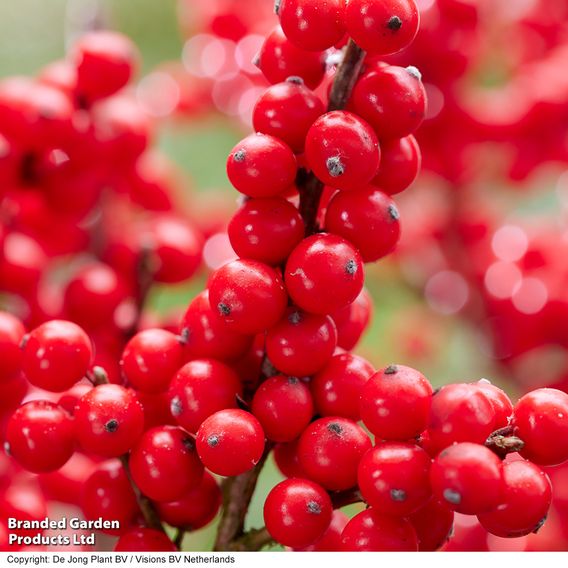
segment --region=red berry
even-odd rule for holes
[[[361,418],[370,431],[380,439],[405,441],[415,438],[427,427],[432,395],[432,387],[426,378],[419,372],[409,367],[398,365],[391,365],[375,373],[362,388],[360,406]]]
[[[265,439],[263,430],[258,420],[251,414],[239,409],[228,409],[217,412],[204,421],[197,434],[197,447],[199,455],[205,466],[215,474],[225,476],[234,476],[239,475],[253,468],[260,460],[264,451]]]
[[[284,314],[288,298],[281,278],[275,269],[265,264],[251,260],[235,260],[221,267],[212,275],[209,285],[209,298],[212,308],[217,310],[217,316],[224,321],[229,328],[237,332],[250,335],[262,332],[276,324]]]
[[[502,503],[504,494],[503,471],[500,459],[490,450],[484,446],[477,444],[466,442],[456,444],[447,448],[441,452],[433,462],[430,472],[431,485],[434,496],[452,510],[465,514],[478,514],[488,512],[496,508]]]
[[[276,196],[290,187],[295,181],[297,166],[295,157],[291,149],[283,142],[273,136],[257,133],[249,136],[239,142],[231,151],[227,160],[227,174],[232,185],[240,192],[250,197],[256,198]]]
[[[124,35],[107,31],[95,31],[82,36],[74,49],[74,60],[77,67],[77,88],[79,96],[83,101],[91,103],[96,100],[110,96],[126,85],[129,81],[133,74],[137,63],[138,53],[134,44]]]
[[[30,332],[24,341],[22,369],[28,380],[35,386],[54,392],[61,392],[67,390],[84,377],[92,361],[93,353],[91,341],[84,331],[78,326],[72,322],[60,320],[51,320],[41,325]]]
[[[325,229],[350,241],[360,252],[364,262],[373,262],[389,254],[395,249],[400,237],[400,230],[399,213],[393,200],[375,188],[370,186],[353,192],[338,192],[331,200],[327,208],[325,220]]]
[[[184,353],[179,337],[168,331],[161,329],[147,329],[136,334],[128,343],[123,352],[121,360],[122,371],[131,386],[139,390],[152,393],[164,391],[168,386],[173,376],[183,363]]]
[[[209,473],[205,471],[202,479],[198,486],[190,490],[179,499],[171,502],[163,502],[157,503],[157,509],[161,519],[163,521],[174,527],[182,527],[192,531],[200,529],[210,523],[216,515],[220,508],[222,500],[221,490],[215,478]]]
[[[338,346],[346,350],[350,350],[354,348],[367,328],[371,320],[373,312],[373,304],[368,292],[364,287],[355,300],[350,304],[330,314],[337,327],[338,337]]]
[[[410,552],[418,550],[418,543],[416,534],[410,522],[403,518],[382,515],[373,509],[373,507],[359,513],[351,519],[344,529],[342,535],[342,550],[354,552],[363,551],[377,552],[386,551],[403,551]]]
[[[503,464],[504,496],[500,505],[496,510],[479,515],[479,520],[482,526],[490,533],[500,537],[508,538],[524,536],[537,531],[545,521],[552,498],[552,492],[550,480],[546,474],[537,466],[527,461],[517,460]]]
[[[273,451],[274,460],[278,468],[283,475],[290,478],[305,478],[307,477],[301,467],[298,454],[298,439],[291,442],[276,444]]]
[[[110,534],[122,534],[131,526],[140,512],[136,497],[122,464],[117,460],[110,461],[101,463],[85,482],[82,489],[81,502],[81,507],[86,520],[95,520],[99,518],[109,521],[118,521],[121,529],[103,529]]]
[[[471,442],[483,444],[495,428],[495,409],[488,398],[477,384],[469,384],[461,383],[444,386],[433,395],[428,430],[431,442],[439,450],[456,442]]]
[[[501,389],[495,386],[485,379],[483,379],[475,383],[487,397],[495,410],[495,420],[494,429],[497,429],[508,426],[508,425],[513,414],[513,406],[507,394]]]
[[[75,440],[73,423],[70,416],[60,407],[48,401],[39,400],[26,403],[17,409],[8,422],[6,429],[5,442],[8,453],[24,468],[35,473],[45,472],[57,470],[67,462],[74,452],[75,446]]]
[[[308,478],[331,490],[341,490],[348,489],[356,485],[358,464],[365,452],[371,448],[371,442],[364,430],[353,421],[345,418],[337,417],[320,418],[309,425],[299,439],[298,452],[300,463]]]
[[[423,120],[426,112],[426,93],[421,80],[421,76],[417,69],[413,67],[404,68],[396,66],[378,66],[371,69],[362,75],[355,85],[350,101],[353,110],[372,127],[380,140],[398,139],[407,136],[416,130]]]
[[[228,366],[212,359],[196,359],[189,362],[182,367],[172,381],[168,391],[168,396],[170,407],[170,412],[180,426],[190,432],[196,432],[205,419],[220,410],[236,407],[237,397],[242,395],[242,386],[239,378],[235,372]]]
[[[308,386],[295,377],[275,376],[262,383],[254,395],[251,407],[252,412],[259,421],[268,439],[278,442],[290,442],[299,436],[308,425],[313,416],[314,412],[312,397]]]
[[[322,552],[341,551],[341,535],[345,527],[349,521],[349,518],[346,514],[339,510],[334,510],[332,514],[332,518],[329,526],[321,538],[320,538],[310,546],[294,549],[303,552]]]
[[[282,0],[279,5],[278,12],[282,29],[288,40],[298,47],[310,51],[322,51],[332,47],[342,39],[345,33],[344,20],[345,0],[328,0],[324,5],[318,0]]]
[[[11,378],[15,374],[20,371],[22,360],[22,353],[20,346],[25,333],[25,329],[22,323],[19,319],[7,312],[0,311],[0,359],[2,362],[2,366],[0,370],[0,381]]]
[[[330,525],[333,509],[330,497],[322,487],[310,481],[301,479],[289,479],[278,484],[269,492],[264,505],[264,518],[266,527],[271,536],[282,545],[294,547],[303,547],[311,545],[321,538]]]
[[[408,517],[417,534],[419,546],[419,551],[435,551],[441,548],[450,538],[453,530],[454,512],[444,505],[435,499],[431,500]]]
[[[383,514],[405,517],[420,508],[430,499],[431,495],[429,476],[431,460],[427,453],[415,444],[396,442],[385,442],[378,445],[364,455],[359,464],[358,473],[358,484],[364,500],[377,511]]]
[[[134,391],[118,385],[104,384],[94,388],[85,394],[78,402],[75,409],[75,422],[78,441],[83,449],[87,452],[107,457],[118,457],[132,448],[142,433],[144,426],[144,411]]]
[[[373,179],[371,183],[388,195],[394,195],[403,191],[413,183],[418,175],[421,165],[421,155],[420,148],[414,136],[410,135],[402,138],[387,140],[381,144],[381,162],[377,174]]]
[[[271,363],[280,371],[285,374],[297,377],[302,377],[311,375],[322,369],[332,356],[336,347],[337,337],[334,323],[329,316],[311,314],[290,308],[284,318],[269,330],[266,337],[266,353]]]
[[[273,84],[282,82],[292,76],[299,76],[310,89],[315,89],[321,82],[325,74],[324,54],[320,52],[308,52],[297,47],[288,40],[280,27],[276,27],[265,39],[258,56],[257,65],[269,82]]]
[[[192,300],[187,309],[182,321],[180,333],[184,342],[184,349],[189,358],[213,358],[223,361],[236,359],[244,355],[250,347],[252,342],[252,337],[234,332],[221,321],[211,307],[209,301],[209,290],[204,290]]]
[[[169,551],[174,552],[178,550],[174,544],[164,532],[158,530],[145,528],[136,528],[122,535],[118,540],[114,549],[115,552],[164,552]]]
[[[396,53],[406,48],[413,40],[417,33],[420,20],[418,8],[414,0],[348,0],[345,15],[345,22],[348,33],[361,48],[372,54],[387,55]]]
[[[376,174],[380,163],[380,152],[377,137],[370,125],[353,113],[345,111],[333,111],[320,116],[313,124],[307,134],[305,146],[305,154],[309,167],[323,183],[332,187],[344,190],[350,190],[357,189],[369,183]]]
[[[154,270],[152,275],[155,281],[165,283],[178,283],[187,280],[196,272],[200,265],[203,245],[203,237],[193,225],[186,220],[180,219],[170,216],[162,216],[152,222],[148,235],[148,246],[152,250],[154,263],[150,268]]]
[[[284,262],[294,247],[303,239],[305,230],[302,218],[298,210],[291,203],[280,197],[248,200],[232,218],[228,227],[228,235],[234,250],[241,258],[256,260],[274,266],[278,265]]]
[[[325,367],[314,376],[310,384],[317,412],[322,416],[340,416],[354,420],[360,420],[360,400],[363,387],[374,372],[373,366],[366,359],[350,353],[343,353],[334,356],[329,360]]]
[[[568,460],[568,394],[555,389],[542,388],[533,391],[522,397],[514,407],[513,424],[515,428],[515,434],[524,441],[524,447],[520,452],[522,456],[540,465],[556,465]]]
[[[181,498],[190,490],[198,487],[202,480],[204,468],[198,457],[193,438],[179,427],[167,425],[153,428],[145,432],[130,454],[129,464],[133,480],[143,493],[152,500],[163,502],[173,501]]]
[[[253,111],[253,126],[256,131],[276,137],[286,143],[294,152],[299,153],[303,151],[307,132],[315,120],[325,112],[323,101],[303,84],[303,80],[298,77],[289,77],[286,81],[271,86],[257,101]]]
[[[291,253],[285,268],[285,280],[288,292],[294,303],[307,312],[322,314],[329,314],[353,302],[363,288],[364,272],[360,254],[351,244],[339,236],[323,233],[305,238]]]

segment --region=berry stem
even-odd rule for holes
[[[337,70],[331,90],[327,111],[340,110],[345,106],[360,72],[366,53],[350,38],[343,59]],[[306,227],[306,237],[317,232],[317,214],[324,185],[313,173],[309,173],[302,169],[298,172],[297,185],[300,192],[300,204],[299,209]]]
[[[508,426],[497,430],[490,435],[485,442],[485,446],[491,450],[503,460],[507,454],[518,452],[524,447],[524,441],[514,435],[514,429],[512,426]]]

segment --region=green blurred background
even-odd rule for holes
[[[64,56],[67,45],[95,6],[99,9],[107,26],[127,33],[137,44],[143,56],[142,73],[149,71],[162,62],[179,59],[184,40],[179,30],[176,15],[176,0],[102,0],[96,3],[89,0],[21,0],[12,3],[5,0],[0,3],[0,76],[34,74],[44,65]],[[414,366],[422,370],[435,385],[487,377],[497,384],[504,384],[498,370],[484,353],[474,329],[463,320],[440,315],[432,311],[424,301],[421,292],[410,286],[395,263],[387,261],[368,268],[367,285],[374,299],[375,313],[373,324],[356,351],[368,358],[378,367],[394,362]],[[214,190],[226,193],[226,199],[236,207],[236,195],[226,180],[224,168],[227,153],[243,134],[241,127],[218,115],[208,115],[191,121],[187,120],[164,124],[159,133],[158,145],[187,172],[192,180],[192,190],[203,194]],[[189,299],[204,286],[202,277],[188,286],[155,290],[151,301],[157,309],[168,310],[175,306],[186,305]],[[263,473],[247,524],[257,527],[263,525],[261,504],[269,490],[280,476],[271,462]],[[186,537],[184,548],[188,550],[202,550],[211,547],[215,525]],[[513,396],[515,391],[507,385]]]

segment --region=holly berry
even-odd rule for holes
[[[248,200],[232,218],[228,227],[228,235],[234,250],[242,258],[256,260],[270,265],[276,266],[284,262],[292,250],[304,237],[305,227],[299,211],[291,203],[280,197]]]
[[[303,547],[311,545],[321,538],[329,526],[331,521],[333,508],[330,497],[322,487],[308,480],[300,479],[290,479],[277,484],[270,492],[266,499],[264,506],[264,518],[266,527],[271,536],[278,542],[286,546],[297,547]]]
[[[242,395],[242,386],[238,376],[229,366],[212,359],[196,359],[185,364],[175,376],[171,382],[168,392],[170,411],[177,423],[189,432],[196,432],[206,418],[220,410],[236,407],[237,397]]]
[[[300,464],[308,478],[331,490],[341,490],[348,489],[356,485],[358,464],[365,452],[371,448],[371,442],[364,430],[353,421],[345,418],[337,417],[328,417],[319,419],[309,425],[301,435],[298,446],[298,453]]]
[[[388,195],[395,195],[407,189],[415,180],[421,168],[421,155],[420,148],[414,136],[410,135],[401,138],[386,140],[381,143],[381,161],[377,174],[373,179],[371,183],[382,191]]]
[[[266,353],[270,361],[279,371],[290,376],[301,377],[312,375],[322,369],[333,355],[337,342],[337,335],[334,323],[329,316],[317,315],[290,308],[282,319],[268,331],[266,338]]]
[[[204,421],[197,432],[197,450],[204,465],[215,474],[225,476],[235,476],[244,473],[254,467],[262,457],[265,443],[265,436],[259,421],[251,414],[239,409],[226,409],[215,413]]]
[[[474,384],[487,396],[495,411],[495,423],[494,428],[496,429],[508,426],[513,414],[513,406],[507,394],[501,389],[492,384],[487,379],[482,379]]]
[[[276,137],[288,145],[294,152],[299,153],[303,151],[308,130],[317,118],[325,112],[324,105],[320,98],[308,88],[300,77],[288,77],[284,82],[273,85],[257,100],[253,112],[253,126],[256,131]]]
[[[312,419],[314,412],[312,397],[308,386],[295,377],[275,376],[262,383],[256,392],[252,401],[251,409],[253,414],[259,421],[268,439],[278,442],[290,442],[300,435]]]
[[[515,433],[525,443],[520,455],[540,465],[555,465],[568,460],[568,395],[556,389],[543,388],[534,390],[521,398],[514,407],[513,422]]]
[[[276,196],[287,189],[294,183],[297,169],[296,159],[291,149],[279,139],[269,135],[258,133],[247,137],[240,142],[231,150],[227,162],[227,174],[230,181],[236,189],[247,196],[256,198]]]
[[[425,451],[415,444],[395,442],[385,442],[379,444],[364,455],[359,464],[358,471],[358,484],[365,501],[377,511],[385,514],[405,517],[427,503],[431,496],[430,482],[429,478],[431,459]]]
[[[118,385],[104,384],[96,387],[85,394],[76,405],[74,414],[77,439],[83,449],[87,452],[106,457],[118,457],[132,448],[142,434],[144,426],[144,411],[134,391]]]
[[[452,534],[454,517],[454,512],[436,499],[431,499],[426,504],[411,514],[408,518],[416,532],[418,539],[419,551],[435,551],[440,549],[450,538]]]
[[[537,531],[545,521],[552,498],[551,484],[547,474],[534,464],[523,460],[518,460],[503,463],[504,490],[502,502],[496,510],[482,514],[478,516],[481,525],[489,532],[494,535],[507,538],[524,536]]]
[[[357,189],[366,184],[376,175],[380,161],[380,152],[377,137],[371,126],[355,114],[345,111],[332,111],[321,116],[313,123],[306,136],[305,151],[306,159],[310,168],[321,181],[325,184],[338,189],[349,190]]]
[[[417,437],[427,426],[429,417],[432,393],[432,387],[426,378],[419,372],[409,367],[398,365],[391,365],[375,373],[366,383],[362,389],[360,404],[361,418],[370,431],[380,439],[405,441]]]
[[[288,292],[295,304],[305,311],[318,314],[329,314],[353,302],[362,289],[364,277],[361,255],[352,245],[342,238],[332,234],[324,233],[307,237],[293,250],[288,259],[285,270],[285,281]]]
[[[281,0],[278,9],[278,14],[283,32],[290,41],[299,48],[309,51],[322,51],[334,46],[345,34],[344,20],[345,0],[330,0],[323,5],[317,0]]]
[[[143,493],[151,499],[162,502],[174,501],[183,497],[188,491],[197,487],[201,482],[203,475],[203,466],[198,457],[193,438],[179,427],[173,426],[160,426],[145,432],[130,454],[129,465],[133,480]]]
[[[179,337],[168,331],[160,329],[148,329],[138,333],[129,341],[123,352],[120,364],[124,375],[130,384],[137,389],[147,392],[154,393],[166,390],[173,376],[183,363],[184,353]]]
[[[346,514],[339,510],[334,510],[332,514],[332,519],[327,529],[321,538],[320,538],[310,546],[294,549],[303,552],[328,552],[341,550],[341,535],[345,527],[349,521],[349,518]]]
[[[273,326],[283,316],[287,303],[287,295],[281,278],[275,269],[257,261],[243,259],[233,261],[219,268],[213,275],[209,283],[209,298],[212,308],[217,311],[217,317],[225,322],[228,328],[236,332],[244,334],[254,334],[259,333]]]
[[[364,551],[371,552],[392,551],[403,551],[410,552],[418,550],[417,535],[409,521],[403,518],[384,515],[370,508],[355,515],[344,528],[342,535],[342,541],[341,550],[353,552]]]
[[[457,512],[465,514],[479,514],[489,512],[496,508],[503,502],[504,494],[503,467],[500,460],[493,452],[484,446],[477,444],[465,442],[455,444],[442,451],[433,462],[430,472],[431,485],[434,496],[449,508]]]
[[[356,345],[367,328],[371,320],[373,312],[373,305],[371,297],[364,287],[355,300],[350,304],[330,314],[336,325],[338,334],[338,346],[346,350],[351,350]]]
[[[115,552],[135,552],[139,551],[144,552],[164,552],[168,551],[173,552],[178,551],[173,542],[169,539],[165,532],[153,529],[143,528],[136,528],[122,535],[118,540],[114,549]]]
[[[38,400],[26,403],[17,409],[8,422],[5,437],[5,447],[9,454],[24,468],[34,473],[55,471],[65,464],[73,454],[75,447],[75,436],[72,418],[60,407],[49,401]]]
[[[414,0],[349,0],[346,5],[345,18],[345,23],[348,33],[361,48],[372,54],[387,55],[396,53],[406,48],[413,40],[417,33],[420,20],[418,8]]]
[[[24,340],[22,358],[22,370],[31,384],[52,392],[61,392],[67,390],[84,377],[92,361],[93,353],[91,341],[84,331],[77,325],[69,321],[57,320],[51,320],[41,325],[30,332]]]

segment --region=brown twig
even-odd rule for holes
[[[503,460],[507,454],[518,452],[524,448],[524,441],[515,435],[514,427],[508,426],[492,433],[486,440],[485,445]]]

